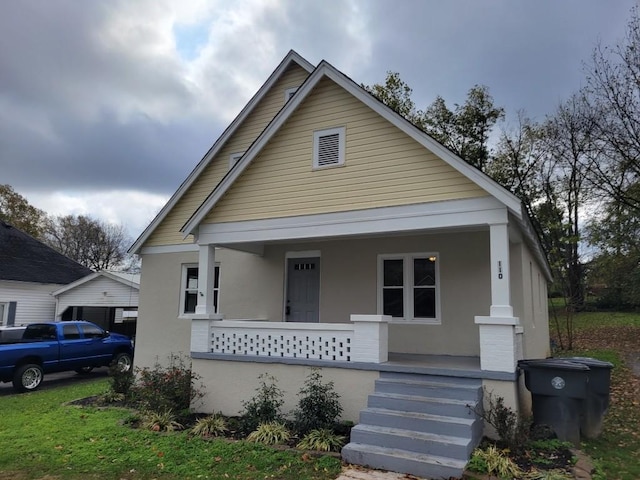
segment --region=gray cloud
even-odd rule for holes
[[[361,84],[382,82],[387,70],[397,71],[414,89],[414,100],[423,109],[439,94],[449,103],[463,102],[468,89],[475,84],[488,84],[496,102],[512,114],[522,108],[539,119],[552,112],[558,102],[579,88],[584,78],[582,66],[598,41],[611,45],[621,38],[634,0],[607,1],[581,0],[520,2],[463,0],[452,2],[410,0],[392,3],[379,0],[304,2],[296,0],[235,2],[219,0],[204,5],[176,0],[117,0],[106,2],[63,0],[24,0],[0,2],[0,183],[9,183],[23,195],[36,194],[46,205],[46,194],[127,190],[169,197],[291,47],[315,64],[324,58]],[[202,45],[189,49],[186,37],[178,50],[174,31],[187,31],[192,24]],[[180,57],[183,50],[193,53],[189,58]],[[148,221],[148,209],[139,215]]]

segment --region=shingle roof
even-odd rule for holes
[[[26,282],[41,283],[67,284],[92,273],[90,269],[74,261],[18,229],[0,220],[0,280],[9,280]]]

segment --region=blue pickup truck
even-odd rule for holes
[[[109,332],[90,322],[78,321],[36,323],[27,325],[19,336],[15,330],[0,340],[0,382],[13,382],[14,389],[21,392],[32,391],[40,386],[45,373],[68,371],[74,371],[85,374],[95,367],[108,366],[114,361],[124,369],[130,369],[132,364],[133,348],[131,340],[123,335]]]

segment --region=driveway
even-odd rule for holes
[[[94,380],[98,378],[106,378],[108,375],[108,367],[101,367],[94,370],[88,374],[80,375],[72,371],[70,372],[65,372],[46,374],[42,383],[38,390],[44,390],[57,387],[90,380]],[[0,383],[0,397],[8,395],[16,394],[11,383]]]

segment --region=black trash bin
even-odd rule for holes
[[[602,432],[604,416],[608,409],[610,394],[610,383],[612,363],[588,357],[566,357],[569,361],[582,364],[589,368],[588,375],[589,379],[588,386],[588,393],[583,406],[583,415],[581,423],[581,432],[584,437],[593,439],[598,437]]]
[[[580,442],[580,429],[583,413],[583,404],[588,395],[589,367],[581,363],[560,359],[550,359],[522,360],[518,364],[525,374],[525,385],[532,395],[533,422],[537,425],[547,425],[552,428],[560,440],[568,441],[577,446]]]

